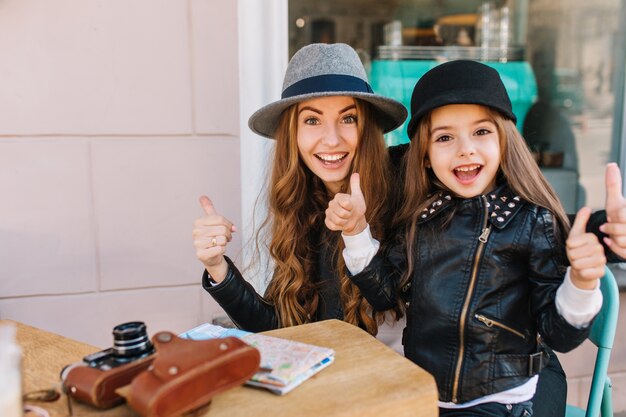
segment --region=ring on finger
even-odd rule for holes
[[[211,240],[211,245],[212,247],[217,245],[217,238],[215,237],[214,236]]]

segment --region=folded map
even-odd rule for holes
[[[205,323],[181,334],[180,337],[196,340],[202,340],[214,338],[222,338],[232,336],[240,338],[259,350],[261,357],[261,369],[246,384],[265,388],[276,394],[282,395],[287,393],[313,375],[329,365],[334,361],[334,350],[291,340],[249,332],[237,329],[227,328],[212,324]]]

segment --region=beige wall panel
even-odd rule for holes
[[[10,134],[112,134],[186,133],[191,131],[188,5],[183,1],[151,0],[89,0],[75,1],[3,0],[0,16],[0,48],[3,58],[0,62],[0,132]]]
[[[572,351],[565,354],[557,352],[557,355],[568,377],[573,378],[591,374],[593,371],[594,362],[597,349],[588,339],[583,344]]]
[[[574,379],[568,378],[567,385],[567,404],[575,406],[579,406],[580,392],[581,391],[580,384],[580,379]]]
[[[239,93],[237,17],[237,1],[191,0],[191,18],[194,90],[193,89],[195,127],[197,132],[201,133],[238,135],[239,129]]]
[[[0,318],[16,320],[103,348],[112,345],[112,327],[121,323],[136,320],[145,321],[150,336],[161,330],[168,330],[178,333],[198,325],[200,302],[197,286],[186,287],[149,289],[48,297],[22,298],[0,300]]]
[[[223,309],[219,305],[202,287],[200,287],[201,309],[199,321],[202,323],[211,322],[214,318],[227,316]],[[200,284],[200,274],[198,281]]]
[[[626,372],[626,292],[620,292],[620,309],[618,319],[617,331],[615,337],[614,347],[613,348],[609,370],[614,373],[621,372]]]
[[[622,372],[620,373],[611,375],[611,378],[613,386],[613,403],[614,411],[619,411],[623,412],[626,408],[626,372]]]
[[[578,379],[577,390],[577,398],[575,398],[571,404],[581,408],[586,408],[587,403],[592,380],[591,377],[583,377]]]
[[[92,291],[96,289],[96,264],[94,243],[88,144],[80,141],[46,140],[0,140],[0,219],[0,297]]]
[[[229,138],[212,137],[201,139],[103,140],[93,143],[94,194],[101,278],[101,289],[112,289],[199,283],[202,266],[195,256],[191,235],[193,221],[203,214],[198,202],[199,195],[206,194],[212,198],[217,210],[237,225],[240,221],[240,204],[238,143]],[[237,255],[241,245],[237,232],[228,248],[228,254]]]

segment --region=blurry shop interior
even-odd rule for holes
[[[624,98],[624,74],[626,70],[626,0],[520,0],[496,1],[451,0],[289,0],[289,56],[303,46],[315,42],[343,42],[355,47],[365,65],[374,91],[397,99],[409,108],[413,85],[422,74],[442,61],[454,59],[474,59],[487,63],[499,71],[511,98],[518,125],[542,170],[559,195],[567,211],[573,213],[585,204],[597,210],[604,206],[604,167],[608,161],[618,161],[624,173]],[[407,143],[406,124],[385,137],[389,145]]]

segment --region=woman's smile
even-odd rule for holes
[[[319,159],[324,166],[328,168],[337,168],[341,166],[346,159],[349,153],[347,152],[341,152],[337,153],[318,153],[313,155]]]
[[[341,96],[330,96],[306,100],[298,105],[297,142],[299,153],[303,162],[311,172],[322,180],[329,191],[333,193],[339,192],[349,174],[358,143],[357,113],[355,100],[351,97]]]

